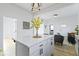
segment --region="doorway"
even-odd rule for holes
[[[17,38],[17,19],[16,19],[9,17],[3,17],[3,50],[4,56],[15,56],[15,44],[14,40],[18,39]]]

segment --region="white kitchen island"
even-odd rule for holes
[[[20,39],[16,40],[16,56],[49,56],[53,53],[54,47],[54,42],[53,35],[45,35],[43,36],[41,37],[43,38],[32,38],[32,36],[28,36],[24,37],[26,39],[22,39],[18,40]]]

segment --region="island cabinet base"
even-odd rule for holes
[[[50,55],[54,52],[51,53],[52,50],[53,52],[53,45],[54,47],[53,43],[53,39],[52,41],[50,37],[49,39],[47,39],[33,45],[34,46],[29,47],[19,42],[16,42],[16,55],[19,56],[52,56]]]
[[[16,56],[29,56],[29,48],[23,44],[17,41],[16,42]]]

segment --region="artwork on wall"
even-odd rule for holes
[[[23,22],[23,29],[30,29],[30,22],[24,21]]]

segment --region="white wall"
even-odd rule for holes
[[[78,9],[78,26],[79,24],[79,8]],[[77,6],[79,7],[79,5]]]
[[[23,30],[22,23],[23,21],[27,21],[28,19],[28,21],[32,20],[32,14],[23,9],[20,9],[22,8],[15,6],[17,5],[11,4],[3,3],[5,4],[0,4],[0,18],[2,18],[4,16],[11,17],[17,19],[17,23],[18,21],[17,25],[17,29],[18,33],[17,31],[18,35],[18,39],[23,39],[23,36],[26,36],[32,34],[32,31],[28,30]],[[2,43],[3,45],[2,40],[2,19],[0,19],[0,29],[1,27],[0,32],[0,48],[4,47],[3,46]]]
[[[3,21],[1,17],[0,18],[0,48],[4,47],[3,46]]]
[[[40,14],[37,14],[42,18],[43,18],[45,24],[49,24],[47,25],[53,24],[54,26],[54,33],[55,35],[58,31],[59,32],[63,35],[66,36],[68,32],[74,32],[76,30],[74,30],[76,25],[78,24],[78,6],[79,4],[75,4],[70,6],[62,8],[61,8],[57,10],[51,11],[49,11],[43,14],[44,13]],[[52,15],[54,14],[57,13],[58,15],[59,16],[55,17]],[[65,25],[64,24],[68,26],[64,28],[62,28],[61,25]]]
[[[75,28],[78,22],[78,15],[72,15],[74,16],[64,17],[57,18],[53,18],[49,19],[52,21],[45,21],[45,23],[49,25],[52,24],[53,24],[54,28],[54,34],[59,33],[57,32],[61,33],[61,34],[66,36],[68,32],[74,32],[75,30]],[[61,27],[61,25],[67,25],[65,28]]]
[[[67,36],[68,32],[74,32],[75,31],[75,27],[77,24],[78,18],[77,20],[77,15],[73,15],[75,16],[65,17],[63,17],[55,19],[54,18],[54,22],[53,20],[52,23],[54,26],[54,33],[56,34],[58,32],[62,34],[63,35]],[[66,25],[66,27],[61,27],[61,25]]]

